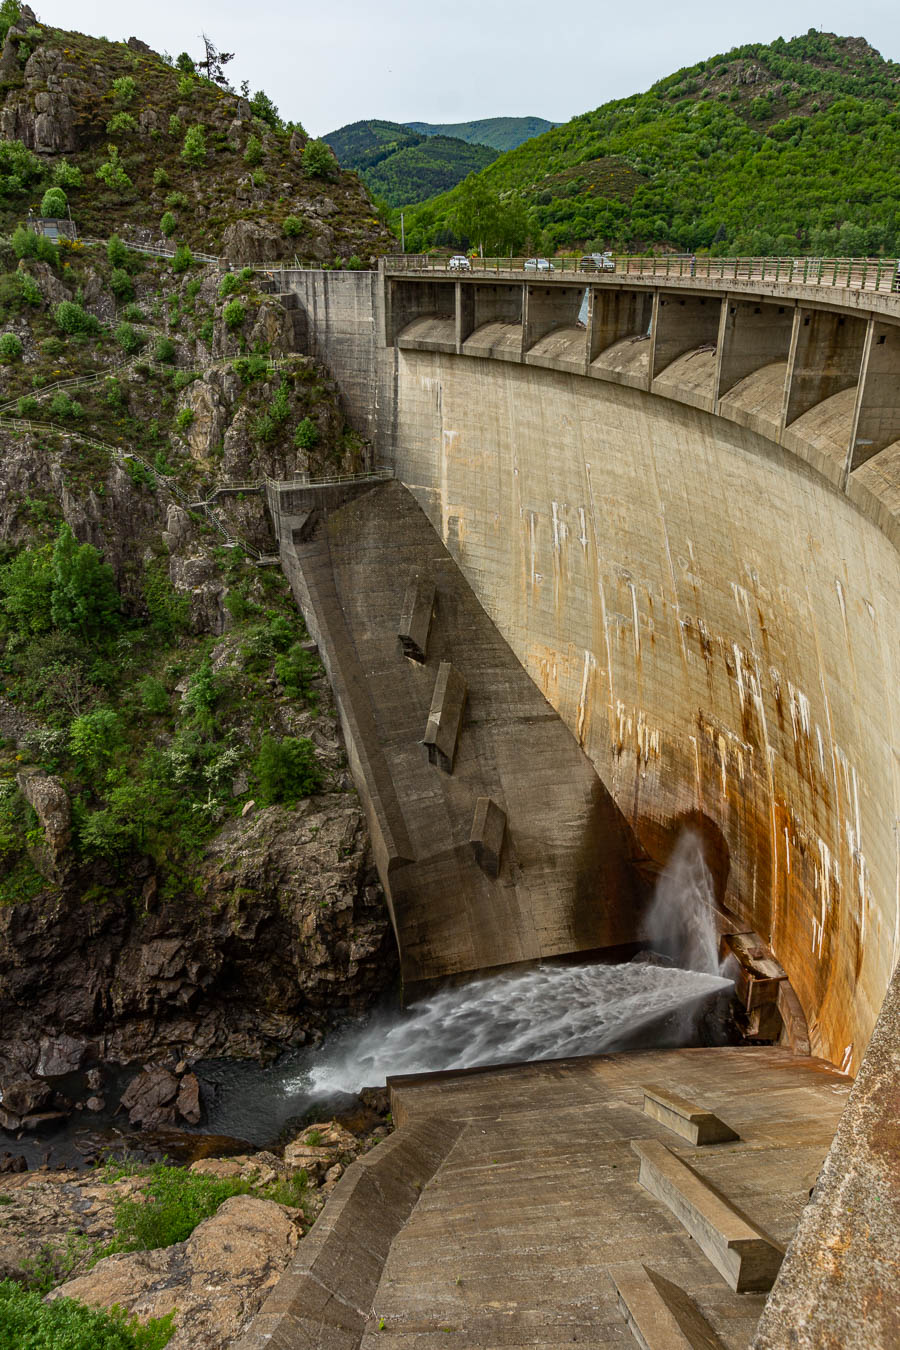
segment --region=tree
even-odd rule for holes
[[[186,163],[196,166],[205,162],[207,151],[204,127],[199,123],[188,127],[181,152],[181,157]]]
[[[52,549],[49,545],[23,550],[0,570],[0,621],[4,627],[22,636],[30,637],[49,631],[52,623],[51,608],[53,581]]]
[[[178,56],[175,62],[175,68],[184,73],[191,75],[195,73],[195,64],[193,60],[187,52],[183,51]]]
[[[199,61],[195,63],[197,71],[202,72],[205,78],[223,88],[229,87],[229,83],[224,71],[224,66],[233,60],[235,53],[227,53],[219,51],[212,40],[206,33],[201,33],[201,39],[204,45],[204,57]]]
[[[80,545],[68,524],[61,525],[52,553],[52,583],[51,616],[54,626],[89,641],[104,637],[117,625],[119,616],[119,599],[112,568],[102,560],[98,551],[89,543]]]
[[[60,219],[66,216],[68,209],[68,205],[65,192],[60,187],[51,187],[44,193],[41,204],[41,217]]]
[[[285,738],[281,740],[264,734],[259,754],[253,767],[260,784],[260,796],[266,804],[280,803],[291,804],[318,791],[323,782],[323,774],[312,742],[306,738]]]
[[[336,161],[330,148],[323,140],[310,140],[304,149],[301,157],[304,171],[308,177],[330,177],[336,168]]]
[[[98,777],[109,762],[122,739],[121,729],[115,712],[109,708],[100,708],[76,717],[71,724],[69,735],[69,750],[83,772],[92,777]]]
[[[278,109],[268,95],[264,91],[258,90],[250,100],[251,113],[275,129],[280,126],[280,119]]]

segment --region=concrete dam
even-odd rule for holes
[[[461,1345],[839,1346],[887,1346],[899,1340],[896,1112],[900,993],[891,983],[900,943],[900,298],[880,291],[755,278],[451,274],[400,259],[371,274],[284,270],[274,277],[301,346],[331,367],[351,417],[392,477],[347,485],[269,485],[282,562],[330,674],[411,994],[436,981],[561,957],[626,959],[638,949],[651,885],[687,826],[697,833],[714,883],[717,932],[741,965],[738,987],[753,1044],[394,1080],[394,1138],[348,1175],[241,1346],[431,1344],[454,1328]],[[523,1150],[542,1154],[534,1203],[550,1204],[544,1183],[559,1168],[551,1213],[558,1239],[539,1261],[523,1242]],[[476,1280],[509,1238],[508,1256],[493,1269],[497,1300]],[[596,1252],[604,1224],[631,1253]],[[698,1121],[728,1121],[710,1150]],[[585,1306],[584,1252],[590,1248],[592,1311]],[[539,1142],[560,1112],[554,1148]],[[546,1276],[556,1293],[525,1292]]]

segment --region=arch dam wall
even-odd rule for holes
[[[307,315],[311,350],[332,366],[355,422],[418,500],[501,633],[585,750],[645,848],[662,861],[683,821],[697,819],[728,848],[728,907],[770,943],[804,1006],[813,1052],[856,1072],[900,951],[900,709],[900,300],[888,295],[756,282],[554,277],[525,278],[519,273],[459,277],[386,271],[379,274],[286,273],[282,284]]]

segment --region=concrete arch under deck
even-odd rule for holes
[[[645,846],[659,857],[679,817],[699,809],[722,829],[730,850],[729,904],[770,942],[800,998],[810,1024],[813,1051],[853,1070],[858,1066],[900,949],[897,836],[900,795],[896,691],[900,686],[900,556],[881,530],[807,463],[749,428],[634,388],[529,366],[435,353],[397,353],[394,467],[429,515],[500,630],[584,747]]]

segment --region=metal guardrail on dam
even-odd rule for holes
[[[540,366],[635,388],[706,411],[758,432],[801,458],[857,503],[896,543],[900,543],[900,519],[894,470],[883,471],[900,444],[900,296],[885,289],[893,275],[880,260],[746,259],[618,259],[616,273],[525,272],[507,269],[453,272],[411,258],[386,261],[383,274],[386,343],[390,346]]]
[[[737,257],[730,258],[689,255],[668,255],[656,257],[641,255],[622,255],[612,258],[612,268],[600,269],[594,264],[584,265],[579,255],[539,259],[512,256],[470,257],[466,268],[450,268],[445,257],[421,255],[390,255],[383,260],[387,272],[439,273],[460,277],[473,273],[527,272],[540,282],[556,275],[576,275],[594,280],[627,276],[657,279],[692,278],[721,282],[754,280],[891,293],[900,290],[900,260],[889,258]]]

